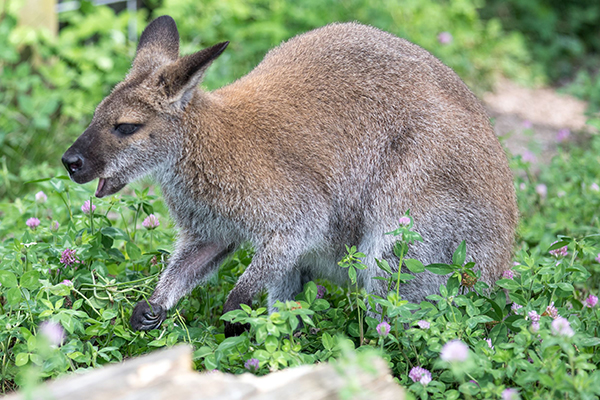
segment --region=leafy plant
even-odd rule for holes
[[[355,246],[350,247],[346,246],[347,255],[337,264],[341,267],[348,269],[348,274],[351,284],[355,285],[354,294],[356,301],[356,308],[358,319],[358,323],[360,339],[360,343],[362,344],[364,339],[363,312],[366,311],[366,307],[364,303],[360,298],[360,291],[357,278],[357,269],[362,270],[367,269],[367,266],[362,263],[360,259],[365,257],[365,254],[357,251]]]
[[[485,0],[485,6],[480,7],[480,14],[485,18],[498,18],[507,30],[521,32],[527,39],[526,43],[538,63],[542,64],[549,78],[553,81],[573,75],[573,72],[593,59],[593,55],[600,56],[600,40],[597,35],[597,26],[600,22],[600,4],[592,0],[585,0],[574,2],[565,2],[558,0],[548,0],[544,1],[534,0]]]
[[[87,124],[95,106],[125,74],[130,64],[132,45],[124,38],[129,16],[125,14],[116,15],[107,7],[92,9],[84,7],[80,11],[61,14],[65,26],[58,37],[51,36],[48,32],[17,25],[16,15],[20,2],[7,2],[5,11],[0,17],[0,108],[0,157],[2,164],[0,196],[14,196],[24,192],[25,187],[17,183],[34,179],[45,173],[50,165],[60,165],[60,155],[72,140],[80,134]],[[21,169],[24,153],[32,166],[38,164],[38,168]]]

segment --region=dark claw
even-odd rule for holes
[[[226,321],[224,323],[224,328],[225,337],[227,337],[240,336],[244,331],[248,331],[250,328],[250,324],[233,323]]]
[[[133,329],[139,331],[145,331],[159,328],[161,324],[166,318],[166,310],[158,304],[150,303],[145,301],[141,301],[135,306],[130,319],[130,323]]]

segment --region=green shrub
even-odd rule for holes
[[[480,13],[485,19],[496,18],[500,20],[505,29],[522,33],[527,39],[526,43],[536,61],[542,64],[551,82],[573,76],[576,71],[590,61],[590,55],[600,56],[600,38],[598,34],[598,27],[600,23],[600,3],[594,0],[563,1],[559,0],[485,0],[485,6],[480,8]]]
[[[39,165],[37,172],[41,173],[49,167],[60,165],[60,156],[71,141],[81,133],[89,121],[95,107],[117,82],[122,80],[129,66],[132,48],[125,38],[127,14],[116,16],[108,7],[98,7],[87,13],[79,12],[67,13],[64,18],[69,24],[56,39],[44,31],[38,31],[25,27],[16,27],[16,11],[11,9],[0,20],[0,156],[3,166],[0,188],[0,196],[14,196],[28,189],[18,184],[31,178],[22,167],[25,160],[32,165]]]
[[[525,38],[525,43],[536,65],[534,69],[540,71],[539,76],[545,76],[548,83],[555,85],[565,85],[568,92],[590,103],[589,113],[596,113],[600,112],[600,75],[597,67],[600,60],[600,36],[597,31],[600,24],[600,3],[595,0],[564,1],[560,0],[485,0],[485,5],[478,10],[484,20],[500,20],[503,28],[509,32],[517,32]]]
[[[588,113],[596,116],[596,121],[594,126],[598,129],[600,129],[600,121],[598,120],[600,113],[600,74],[596,71],[593,72],[583,69],[576,73],[572,82],[565,87],[566,92],[588,102],[589,102]]]

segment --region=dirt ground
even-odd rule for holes
[[[483,100],[489,113],[495,120],[495,127],[497,135],[505,137],[504,143],[512,154],[519,154],[528,159],[534,164],[539,165],[549,161],[556,152],[559,142],[577,140],[577,132],[584,132],[589,131],[585,124],[586,120],[585,111],[588,104],[571,96],[558,93],[554,90],[549,88],[535,89],[521,87],[511,81],[503,80],[496,85],[494,92],[484,93]]]

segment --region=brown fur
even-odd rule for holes
[[[270,302],[290,299],[301,290],[302,283],[316,276],[342,282],[345,272],[335,265],[344,253],[344,244],[357,245],[367,256],[368,269],[360,272],[359,282],[374,294],[384,295],[386,288],[371,277],[380,275],[373,258],[387,258],[393,266],[392,238],[383,234],[395,228],[398,218],[408,209],[425,241],[411,247],[409,255],[427,263],[450,261],[453,250],[465,238],[469,257],[476,261],[485,282],[491,283],[509,266],[517,215],[511,171],[483,107],[453,71],[420,47],[377,29],[353,23],[329,25],[296,37],[268,53],[264,60],[247,76],[211,94],[196,88],[206,68],[226,48],[226,42],[178,59],[178,34],[173,20],[163,16],[149,25],[141,39],[131,72],[99,106],[90,126],[62,158],[75,181],[82,183],[98,177],[107,178],[98,196],[112,194],[137,177],[151,172],[162,186],[165,200],[181,232],[177,248],[148,305],[143,302],[137,305],[131,320],[136,329],[150,329],[159,325],[168,309],[213,271],[222,259],[244,241],[250,241],[256,249],[255,257],[230,295],[224,312],[250,302],[259,289],[267,288]],[[406,299],[417,301],[436,291],[445,278],[425,272],[400,289]],[[140,124],[135,134],[119,135],[116,125],[124,123]]]

